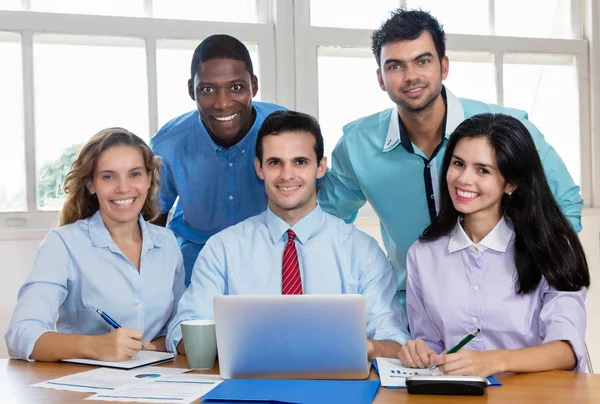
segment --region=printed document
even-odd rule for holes
[[[185,404],[190,403],[204,395],[221,383],[223,380],[217,375],[187,374],[181,374],[166,378],[153,380],[146,383],[126,385],[112,391],[102,392],[90,397],[85,400],[91,400],[129,402],[133,401],[138,402],[165,403],[181,403]]]
[[[183,373],[191,369],[170,368],[162,367],[151,366],[132,370],[124,370],[105,368],[99,368],[31,385],[34,387],[49,388],[59,390],[64,390],[82,392],[90,392],[94,393],[99,392],[111,391],[120,386],[133,383],[143,383],[152,380],[156,380]]]
[[[380,380],[383,387],[406,387],[406,379],[408,376],[419,375],[429,375],[440,376],[444,374],[437,368],[433,370],[409,368],[403,366],[402,362],[398,359],[377,357],[377,363]]]

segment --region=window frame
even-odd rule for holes
[[[13,237],[22,230],[54,228],[57,224],[58,212],[37,210],[37,173],[35,131],[35,93],[33,51],[33,35],[38,34],[65,35],[79,36],[78,41],[85,43],[85,37],[92,37],[90,43],[97,43],[104,36],[113,44],[114,38],[123,38],[125,43],[130,38],[143,40],[145,44],[148,97],[148,125],[151,136],[158,130],[158,109],[156,47],[158,40],[195,40],[199,42],[204,38],[217,32],[229,34],[243,41],[258,44],[258,54],[261,67],[260,75],[264,77],[276,77],[276,80],[259,80],[263,98],[294,108],[294,97],[286,84],[292,82],[293,72],[293,63],[275,63],[275,57],[277,53],[289,60],[288,45],[293,34],[290,4],[275,4],[275,0],[256,0],[258,23],[240,23],[152,18],[152,0],[145,0],[146,17],[131,17],[53,13],[29,11],[29,0],[23,0],[22,7],[24,11],[0,10],[0,31],[19,34],[21,38],[21,49],[23,70],[24,138],[26,182],[26,211],[12,212],[0,212],[0,231],[10,231]]]
[[[258,44],[261,75],[272,79],[266,80],[259,79],[263,99],[318,116],[318,89],[317,52],[319,46],[333,46],[369,48],[372,30],[319,27],[310,26],[310,0],[257,0],[257,23],[235,23],[152,18],[152,0],[144,0],[146,17],[129,17],[51,13],[27,11],[0,10],[0,31],[21,34],[23,76],[24,138],[27,210],[23,212],[0,212],[0,239],[37,237],[40,230],[29,233],[32,229],[50,229],[57,225],[57,212],[37,211],[37,186],[35,150],[35,92],[33,76],[33,35],[37,33],[101,37],[110,36],[141,39],[145,40],[148,90],[149,131],[152,135],[158,128],[158,107],[156,59],[156,42],[161,39],[198,40],[216,32],[228,33],[244,41]],[[490,35],[470,35],[448,34],[448,51],[467,52],[487,52],[493,54],[496,68],[496,87],[498,103],[502,104],[502,55],[506,53],[561,53],[577,56],[580,114],[581,185],[586,208],[600,208],[600,46],[600,4],[592,0],[571,0],[573,30],[583,39],[554,39],[501,37]],[[495,0],[488,0],[493,33],[493,13]],[[29,0],[22,0],[23,10],[29,10]],[[399,7],[404,4],[404,0],[398,0]]]
[[[593,94],[590,90],[591,72],[595,73],[597,88],[600,75],[598,55],[589,42],[600,43],[598,29],[594,29],[592,22],[599,26],[600,5],[591,0],[571,0],[572,18],[572,29],[576,37],[583,37],[579,39],[566,39],[513,37],[485,35],[447,34],[446,49],[451,52],[485,52],[493,55],[496,74],[496,94],[498,105],[503,105],[503,54],[558,54],[575,56],[577,61],[579,104],[580,138],[581,193],[584,200],[584,208],[600,207],[600,170],[597,163],[592,171],[593,162],[600,162],[600,131],[597,127],[592,134],[592,118],[597,116],[600,121],[600,107],[596,104],[593,115],[590,106]],[[295,44],[296,58],[296,104],[298,109],[318,117],[319,113],[318,94],[318,47],[323,46],[334,46],[352,48],[371,48],[370,36],[373,30],[311,26],[310,21],[310,1],[294,1]],[[489,0],[491,33],[495,31],[494,24],[494,0]],[[368,207],[359,216],[373,217],[375,213]],[[585,36],[581,36],[584,31],[584,15],[588,17],[585,26]],[[590,58],[595,58],[596,66],[590,66]],[[316,83],[316,85],[302,85],[302,82]],[[404,0],[399,0],[399,6],[404,5]],[[372,80],[376,80],[375,73]]]

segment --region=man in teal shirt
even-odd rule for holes
[[[398,9],[372,36],[372,48],[378,65],[377,76],[381,89],[387,92],[396,107],[351,122],[342,129],[344,133],[332,153],[332,168],[328,173],[317,196],[322,209],[349,222],[353,221],[359,209],[368,201],[378,215],[383,241],[396,276],[398,295],[401,303],[405,306],[406,252],[435,216],[439,198],[439,173],[448,137],[463,120],[476,114],[488,112],[509,114],[519,119],[530,131],[540,155],[553,194],[566,217],[577,231],[581,230],[581,213],[583,202],[578,187],[573,181],[561,159],[523,111],[456,97],[441,83],[448,75],[449,61],[445,53],[445,34],[437,20],[425,11]]]

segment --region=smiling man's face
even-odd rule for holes
[[[258,81],[256,76],[251,76],[247,70],[244,62],[232,59],[210,59],[199,64],[193,80],[189,79],[188,90],[191,98],[195,100],[200,116],[207,130],[215,142],[221,146],[226,147],[233,146],[243,138],[250,129],[255,119],[252,107],[252,99],[258,91]]]
[[[258,176],[264,180],[270,208],[275,214],[291,225],[306,216],[316,207],[316,181],[324,176],[327,168],[327,158],[323,157],[318,163],[315,148],[315,135],[305,131],[294,131],[265,136],[262,140],[263,154],[262,163],[255,157],[255,168]]]
[[[383,45],[381,53],[381,68],[377,70],[378,79],[381,89],[387,92],[390,99],[406,112],[420,112],[432,104],[442,91],[442,81],[446,79],[449,65],[447,55],[440,60],[433,40],[429,32],[423,31],[420,36],[413,40],[399,41]]]

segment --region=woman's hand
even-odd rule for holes
[[[466,349],[462,349],[457,352],[452,354],[447,354],[435,355],[431,357],[431,361],[432,365],[438,365],[440,370],[444,373],[450,375],[481,376],[486,377],[503,371],[499,353],[500,351],[474,351]]]
[[[403,345],[398,353],[398,357],[405,367],[414,368],[426,368],[431,366],[431,357],[437,355],[422,339],[418,338],[417,339],[408,341]]]
[[[138,353],[142,348],[142,331],[129,328],[120,328],[116,330],[102,335],[92,337],[93,341],[92,358],[97,360],[108,361],[124,361],[130,359]]]
[[[151,342],[149,341],[143,341],[143,346],[145,350],[156,351],[166,351],[166,338],[167,337],[164,336],[157,338]]]

